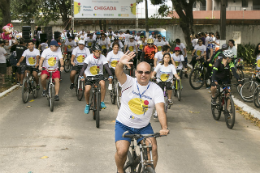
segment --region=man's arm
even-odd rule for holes
[[[157,113],[158,113],[158,118],[161,125],[162,130],[160,130],[160,134],[163,135],[167,135],[169,132],[167,124],[167,119],[164,109],[164,103],[160,102],[162,103],[158,103],[155,105]]]
[[[154,58],[154,67],[158,66],[157,65],[157,59],[159,58]]]
[[[182,56],[187,57],[187,51],[185,47],[184,49],[185,55]]]
[[[35,68],[37,68],[39,64],[40,55],[37,55],[36,58],[36,63]]]
[[[43,57],[41,57],[39,64],[39,70],[43,69],[42,68],[42,65],[45,58]]]
[[[74,61],[75,55],[72,54],[71,59],[71,63],[74,67],[75,66]]]
[[[64,70],[64,61],[62,57],[60,60],[59,58],[60,62],[60,66],[61,64],[60,71],[62,71]]]
[[[17,64],[17,66],[20,66],[20,64],[24,59],[26,57],[22,56],[19,60]]]

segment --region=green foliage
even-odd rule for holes
[[[256,56],[255,58],[254,53],[256,45],[252,44],[248,43],[250,44],[243,44],[245,45],[239,44],[238,43],[237,56],[238,57],[239,57],[243,58],[244,62],[245,62],[249,65],[251,65],[255,62]]]
[[[174,49],[176,46],[176,41],[174,40],[169,40],[169,42],[168,40],[169,44],[171,47],[170,51],[174,51]]]
[[[157,5],[165,3],[165,0],[151,0],[151,2],[153,5]]]

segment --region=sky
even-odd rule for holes
[[[158,8],[159,10],[160,5],[156,5],[156,6],[151,4],[150,0],[148,0],[148,15],[149,17],[153,15],[154,14],[158,13]],[[137,12],[138,18],[145,18],[145,2],[142,2],[138,4],[137,8]],[[166,0],[166,4],[171,7],[172,7],[172,4],[171,0]]]

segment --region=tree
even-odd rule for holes
[[[11,0],[0,0],[0,9],[2,13],[2,17],[3,15],[1,26],[5,26],[6,24],[11,23],[11,19],[10,6]]]

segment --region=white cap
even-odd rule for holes
[[[79,44],[83,44],[84,46],[84,43],[85,45],[84,40],[81,40],[77,43]]]

